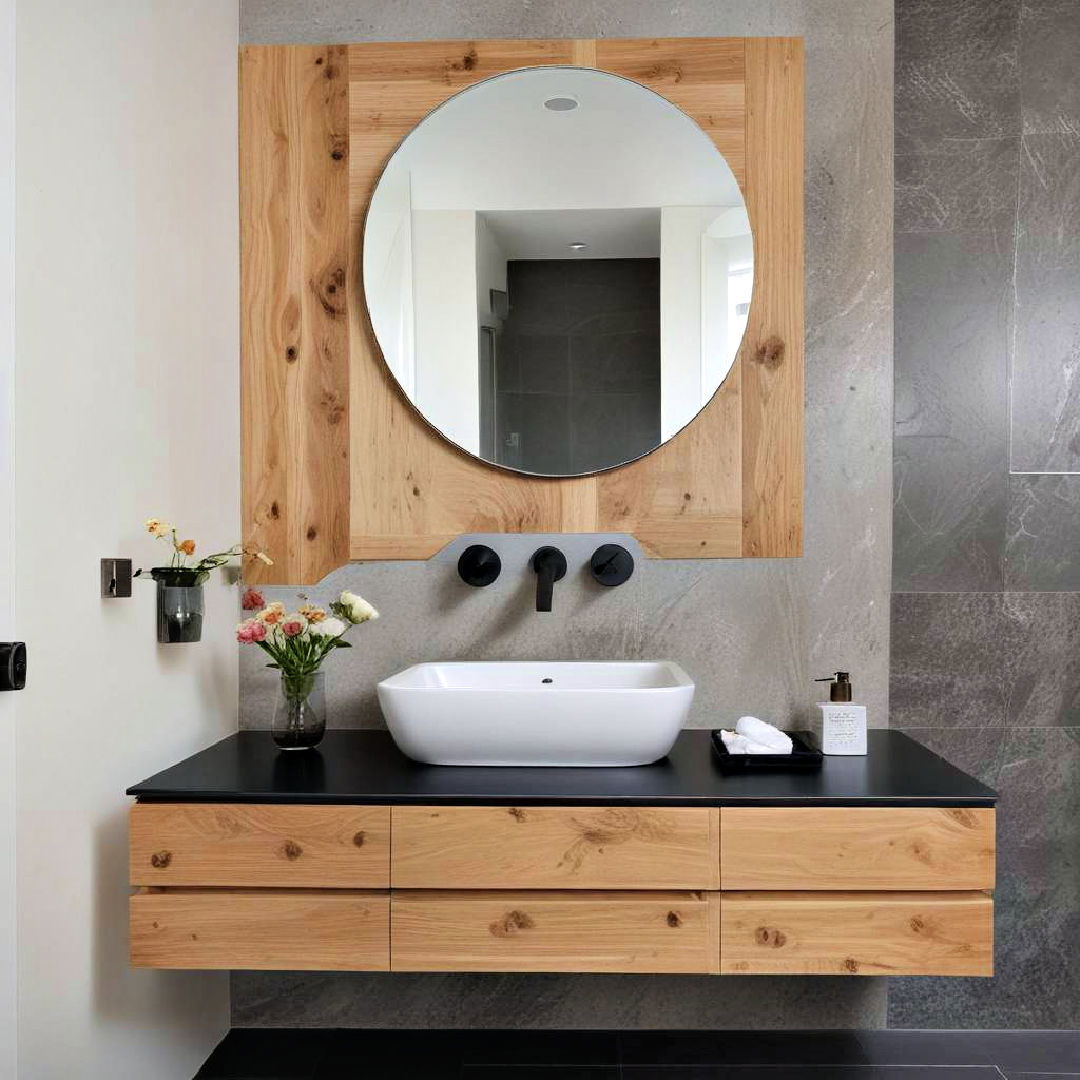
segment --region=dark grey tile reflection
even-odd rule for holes
[[[1008,348],[1011,332],[1010,311],[1012,248],[994,235],[913,234],[895,238],[896,290],[895,325],[894,487],[893,588],[897,590],[998,591],[1001,587],[1007,498]]]
[[[1051,475],[1014,475],[1009,478],[1008,522],[1005,553],[1005,588],[1020,591],[1080,591],[1080,475]]]
[[[736,1066],[658,1066],[624,1066],[622,1072],[623,1080],[1001,1080],[1001,1074],[994,1066],[892,1066],[856,1065],[846,1066],[830,1065]]]
[[[638,392],[653,393],[658,413],[661,388],[661,346],[658,326],[648,330],[638,330],[631,332],[610,332],[592,335],[575,335],[570,338],[570,350],[573,378],[572,388],[576,392]]]
[[[900,152],[944,139],[971,139],[1017,134],[1021,88],[1018,65],[1020,0],[906,0],[896,5],[895,132],[897,148]]]
[[[521,333],[504,346],[516,350],[519,376],[519,390],[524,393],[570,393],[572,389],[570,374],[570,339],[564,335],[533,333]]]
[[[1080,128],[1065,133],[1025,135],[1022,159],[1016,263],[1016,343],[1012,375],[1012,437],[1011,468],[1017,471],[1080,471],[1080,261]]]
[[[558,475],[573,472],[570,399],[567,394],[510,393],[497,395],[497,426],[500,439],[499,462],[537,473]]]
[[[585,472],[600,469],[631,460],[654,449],[660,442],[660,397],[658,393],[646,391],[626,393],[579,393],[571,398],[571,425],[573,444],[572,459],[575,472]]]

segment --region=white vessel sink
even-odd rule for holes
[[[694,684],[681,668],[672,662],[441,662],[416,665],[378,683],[379,702],[396,745],[410,758],[429,764],[483,766],[635,766],[653,762],[667,755],[686,719],[694,693]]]

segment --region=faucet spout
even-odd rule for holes
[[[566,558],[560,550],[551,546],[544,546],[537,550],[532,557],[531,564],[533,570],[537,575],[536,611],[541,612],[550,612],[552,607],[554,584],[565,576],[567,568]]]

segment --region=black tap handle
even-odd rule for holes
[[[565,555],[555,547],[545,546],[537,550],[532,557],[531,566],[537,577],[537,586],[536,609],[539,613],[552,611],[553,587],[555,582],[560,580],[566,575],[567,565]]]
[[[603,544],[595,551],[590,561],[590,569],[595,580],[602,585],[612,587],[625,583],[633,574],[635,565],[632,554],[620,545],[614,544]]]
[[[462,553],[458,561],[458,572],[463,581],[470,586],[483,587],[490,585],[498,578],[501,571],[501,559],[493,549],[485,545],[470,545]]]

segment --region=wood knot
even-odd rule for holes
[[[672,910],[667,913],[666,920],[668,926],[672,928],[679,928],[682,924],[682,919],[677,911]]]
[[[523,809],[516,807],[509,807],[507,813],[520,823],[525,821],[527,817],[526,813]]]
[[[359,848],[364,846],[366,835],[364,830],[359,830],[354,835],[352,839],[353,845]]]
[[[346,412],[346,405],[341,402],[336,393],[329,391],[325,391],[322,396],[321,405],[326,417],[327,423],[332,426],[336,425],[344,419]]]
[[[166,868],[170,865],[172,857],[171,852],[166,850],[157,852],[152,854],[150,860],[152,867],[158,869],[162,869]]]
[[[302,847],[292,840],[288,840],[282,846],[281,851],[284,857],[290,861],[294,861],[300,857],[303,853]]]
[[[294,346],[290,346],[286,348],[285,355],[287,362],[291,363],[295,362],[298,356],[298,349]]]
[[[516,909],[509,912],[500,919],[490,924],[489,930],[493,936],[500,937],[512,936],[520,931],[533,928],[535,924],[532,918],[525,912]]]
[[[753,361],[770,370],[774,370],[782,364],[785,348],[783,340],[775,334],[768,338],[754,350]]]
[[[922,933],[925,929],[925,921],[919,916],[915,916],[911,918],[909,923],[911,930],[917,934]]]
[[[278,503],[275,501],[270,504],[269,512],[271,519],[277,520],[280,516],[280,509]]]
[[[859,969],[858,961],[851,957],[847,957],[843,962],[843,966],[846,971],[850,973],[857,973]]]
[[[765,947],[780,948],[786,944],[786,935],[781,931],[777,929],[762,926],[757,928],[755,932],[755,939],[758,945]]]
[[[314,541],[318,535],[316,527],[312,525],[313,526],[309,526],[306,532],[306,537],[308,541]]]
[[[970,810],[962,808],[950,808],[945,811],[952,819],[965,828],[976,828],[978,825],[978,817]]]
[[[475,47],[471,47],[462,57],[459,61],[454,61],[450,62],[449,67],[451,71],[473,71],[477,67],[478,61],[478,54]]]
[[[421,494],[419,486],[414,485],[412,489],[412,496],[417,497]]]
[[[340,139],[336,139],[331,143],[330,150],[330,156],[333,161],[341,161],[345,159],[347,155],[348,145],[347,141]]]

